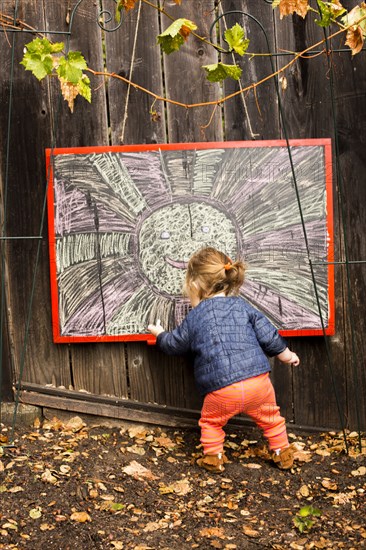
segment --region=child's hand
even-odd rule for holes
[[[152,324],[150,324],[148,325],[148,329],[156,338],[160,333],[164,332],[164,328],[161,326],[160,321],[158,318],[156,325]]]
[[[293,352],[287,348],[285,350],[278,355],[277,356],[278,359],[282,362],[289,365],[298,366],[300,362],[300,360],[296,353]]]
[[[287,363],[293,366],[298,366],[300,362],[300,360],[296,353],[292,352],[292,357]]]

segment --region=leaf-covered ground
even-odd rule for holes
[[[7,429],[1,431],[0,464],[0,549],[19,548],[57,550],[122,549],[144,550],[201,549],[250,549],[267,548],[284,549],[339,548],[358,549],[366,546],[365,501],[366,479],[366,440],[363,438],[363,453],[359,453],[357,433],[348,434],[349,455],[345,455],[342,437],[335,433],[316,435],[290,434],[298,449],[295,467],[290,471],[281,471],[272,465],[258,432],[252,428],[228,433],[226,450],[230,461],[222,475],[214,475],[200,469],[194,464],[199,452],[199,433],[195,430],[175,430],[142,426],[121,428],[88,427],[77,416],[64,423],[56,419],[16,433],[15,447],[6,447]]]

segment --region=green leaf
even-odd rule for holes
[[[245,33],[243,28],[237,23],[231,28],[226,30],[224,35],[225,39],[229,46],[231,50],[233,50],[240,55],[243,56],[247,49],[249,45],[249,39],[245,39]]]
[[[318,25],[322,27],[326,27],[336,20],[336,18],[344,14],[347,10],[338,2],[325,2],[321,0],[318,0],[318,4],[322,18],[321,20],[315,19],[315,21]]]
[[[82,70],[88,67],[84,58],[80,52],[74,51],[76,52],[69,52],[68,57],[61,57],[59,61],[59,65],[57,68],[57,74],[68,82],[74,84],[78,84],[82,77]]]
[[[48,39],[44,38],[40,39],[41,38],[36,38],[31,42],[25,45],[28,52],[33,53],[37,53],[41,55],[45,55],[53,53],[57,53],[63,50],[65,44],[61,42],[53,44]]]
[[[235,80],[239,80],[242,74],[242,70],[239,66],[235,65],[228,65],[221,63],[214,64],[208,65],[203,66],[207,73],[207,79],[212,82],[220,82],[229,77]]]
[[[306,527],[302,519],[297,516],[296,515],[293,519],[293,522],[295,526],[299,531],[301,534],[305,529]]]
[[[309,516],[321,516],[322,514],[321,510],[318,509],[310,505],[306,506],[305,506],[300,509],[297,515],[303,518]]]
[[[164,32],[157,36],[157,41],[160,45],[164,53],[169,54],[180,49],[184,42],[187,38],[191,31],[197,29],[197,26],[191,20],[181,18],[174,21]]]
[[[125,508],[125,505],[121,503],[113,502],[110,506],[111,510],[116,511],[123,510],[121,509]]]
[[[90,104],[91,102],[91,94],[90,79],[85,75],[83,75],[81,79],[78,83],[77,85],[77,89],[80,95],[86,99]]]
[[[22,60],[20,63],[24,66],[26,70],[30,70],[33,74],[39,80],[52,73],[54,65],[54,60],[52,54],[60,53],[64,47],[64,43],[60,42],[53,44],[46,38],[41,39],[37,38],[25,46],[26,50]]]
[[[20,62],[25,68],[27,70],[31,71],[34,76],[39,80],[42,80],[46,76],[52,73],[53,69],[53,59],[51,55],[43,56],[39,54],[26,52],[23,57],[22,61]]]

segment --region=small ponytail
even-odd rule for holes
[[[220,292],[224,292],[226,296],[238,294],[241,287],[244,281],[245,265],[242,261],[238,260],[233,262],[226,254],[211,247],[207,247],[195,253],[191,258],[188,264],[186,283],[188,286],[195,280],[199,288],[198,292],[200,300],[211,297]]]

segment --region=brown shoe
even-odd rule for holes
[[[224,463],[229,462],[224,453],[212,454],[214,455],[207,454],[197,460],[197,465],[211,472],[220,473],[224,471]]]
[[[286,448],[281,450],[279,454],[277,454],[273,452],[272,457],[272,459],[277,466],[281,469],[288,469],[292,468],[294,460],[294,451],[291,445],[290,446]]]

